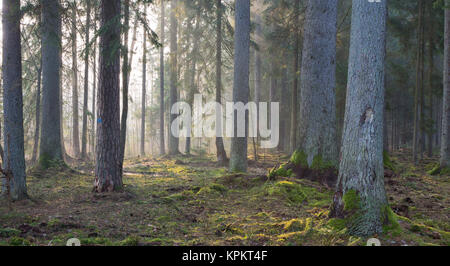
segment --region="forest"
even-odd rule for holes
[[[65,246],[74,241],[83,246],[367,246],[375,240],[383,246],[450,246],[450,0],[28,0],[2,0],[1,22],[0,147],[0,246]]]

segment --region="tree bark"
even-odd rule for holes
[[[165,145],[164,126],[165,122],[164,121],[164,109],[165,111],[164,102],[164,96],[165,98],[164,91],[164,53],[165,31],[165,13],[164,0],[161,0],[161,12],[160,33],[161,39],[160,41],[162,46],[160,49],[160,109],[159,113],[160,117],[159,142],[159,151],[160,155],[165,154]]]
[[[444,75],[443,73],[444,81],[443,80],[444,87],[443,106],[442,121],[441,146],[441,157],[440,161],[441,167],[450,168],[450,49],[450,9],[448,6],[450,5],[450,1],[447,0],[446,3],[447,7],[445,10],[445,27],[444,56]]]
[[[94,43],[93,54],[93,79],[92,102],[92,110],[91,141],[91,146],[92,144],[91,151],[94,158],[95,156],[95,142],[96,120],[96,92],[98,79],[97,78],[97,41],[96,39]],[[94,22],[94,27],[95,33],[97,30],[97,22]],[[98,16],[96,11],[95,13],[94,11],[96,21]]]
[[[60,82],[61,66],[61,23],[60,4],[59,0],[42,0],[41,4],[42,10],[42,102],[42,118],[39,154],[39,164],[41,168],[45,169],[51,166],[52,162],[59,161],[63,161],[62,138],[61,114],[60,110],[61,104],[60,98],[61,94]]]
[[[81,158],[86,160],[87,156],[87,139],[88,123],[87,119],[88,113],[88,104],[89,82],[89,55],[90,29],[91,4],[90,0],[86,0],[86,20],[85,43],[85,52],[84,56],[85,64],[84,83],[83,114],[82,123],[81,154]]]
[[[122,163],[120,151],[120,78],[120,50],[116,48],[120,41],[120,14],[121,9],[120,0],[101,0],[101,19],[102,31],[100,35],[100,59],[99,84],[97,100],[98,106],[97,136],[96,143],[96,163],[94,187],[94,192],[109,192],[122,190],[123,185],[122,180]]]
[[[414,122],[413,145],[413,160],[416,165],[418,161],[418,155],[420,158],[423,151],[421,151],[422,145],[422,133],[423,115],[422,107],[424,76],[423,65],[424,43],[424,0],[418,0],[419,9],[418,32],[417,59],[416,72],[416,80],[414,112]]]
[[[20,21],[21,17],[19,0],[5,0],[3,3],[3,14],[2,18],[3,36],[3,69],[3,82],[4,142],[5,151],[4,158],[4,170],[10,171],[11,175],[9,179],[3,188],[10,192],[9,196],[13,200],[21,200],[27,198],[26,175],[25,171],[24,144],[23,112],[22,85],[21,39],[20,28]]]
[[[234,45],[234,72],[233,95],[233,102],[235,103],[242,102],[245,106],[248,102],[249,98],[249,60],[250,38],[250,0],[241,0],[235,2],[235,22]],[[231,141],[231,151],[229,168],[231,172],[247,172],[247,152],[248,112],[245,117],[245,125],[237,125],[237,118],[236,111],[234,111],[234,130],[235,134]],[[245,126],[245,131],[246,133],[244,137],[240,137],[236,134],[238,126],[240,127]]]
[[[145,26],[143,28],[144,33],[143,36],[143,51],[142,72],[142,95],[141,100],[142,98],[141,115],[141,131],[140,148],[140,152],[141,156],[145,156],[145,130],[146,108],[146,85],[147,79],[146,81],[147,63],[147,34]],[[146,7],[144,10],[144,16],[146,13]]]
[[[36,162],[37,158],[39,143],[40,126],[41,108],[41,87],[42,67],[42,57],[41,57],[37,75],[38,75],[37,80],[36,96],[35,123],[35,132],[33,148],[32,157],[32,163]]]
[[[77,50],[77,21],[76,19],[77,7],[75,2],[72,3],[71,18],[71,27],[72,33],[71,31],[72,47],[72,120],[72,143],[73,153],[75,158],[78,158],[80,155],[79,128],[79,115],[78,92],[78,62],[77,57],[78,59]]]
[[[338,164],[338,155],[336,137],[336,98],[335,94],[336,80],[335,76],[336,64],[336,44],[337,22],[337,0],[309,0],[307,4],[304,31],[301,74],[300,103],[299,105],[301,117],[298,122],[298,131],[297,150],[302,151],[307,157],[308,164],[311,168],[314,159],[317,158],[324,162],[328,162],[335,166]]]
[[[179,154],[179,138],[173,135],[170,131],[170,126],[177,117],[177,114],[172,114],[170,111],[171,107],[178,101],[178,97],[177,86],[178,86],[177,51],[178,42],[177,38],[178,24],[178,20],[176,14],[177,10],[178,0],[172,0],[171,4],[170,25],[170,106],[169,110],[170,114],[169,135],[169,155],[175,155]]]
[[[120,131],[120,160],[122,165],[123,163],[125,152],[126,136],[126,132],[128,112],[128,98],[129,94],[128,91],[129,81],[128,83],[129,75],[128,46],[129,18],[129,10],[130,0],[124,0],[124,23],[123,28],[124,26],[123,49],[122,74],[122,111]]]
[[[196,17],[196,23],[195,28],[193,32],[193,47],[191,55],[191,69],[189,86],[188,99],[188,104],[193,107],[194,97],[198,90],[196,86],[195,79],[196,74],[197,70],[197,62],[199,42],[200,36],[199,37],[200,18],[201,12],[200,14],[201,9],[198,9]],[[191,147],[191,137],[187,135],[186,140],[185,153],[190,155]]]
[[[222,12],[223,14],[222,0],[217,0],[216,21],[216,102],[222,104],[222,38],[223,40],[222,31]],[[216,141],[215,139],[216,147],[217,160],[220,165],[224,165],[228,160],[226,152],[224,147],[223,138],[220,136],[216,135]],[[220,118],[216,118],[217,125],[217,132],[223,133],[223,128],[222,117]]]
[[[294,80],[292,89],[291,110],[291,120],[290,131],[291,153],[297,145],[297,120],[298,104],[297,106],[298,98],[298,80],[299,72],[298,74],[299,66],[299,54],[300,32],[300,23],[299,19],[300,7],[300,0],[296,0],[294,7],[295,29],[294,53]]]
[[[385,66],[385,45],[387,4],[385,0],[375,4],[367,1],[353,0],[352,14],[347,97],[339,176],[331,214],[332,217],[347,217],[347,226],[351,235],[368,236],[381,233],[383,225],[388,222],[389,209],[384,186],[383,145],[384,92]]]

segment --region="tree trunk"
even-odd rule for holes
[[[94,192],[109,192],[122,190],[123,185],[122,180],[122,163],[120,151],[120,78],[120,50],[116,49],[118,43],[120,43],[120,8],[121,10],[120,0],[101,0],[101,25],[104,30],[100,35],[100,59],[99,84],[97,100],[98,102],[98,112],[96,150],[96,163],[94,187]]]
[[[287,66],[283,66],[282,69],[281,88],[280,103],[281,107],[280,132],[280,144],[279,146],[282,151],[289,151],[289,133],[290,113],[289,109],[290,101],[290,96],[288,80],[288,70]]]
[[[294,55],[294,80],[292,89],[291,110],[291,120],[290,131],[291,153],[297,146],[297,114],[298,108],[297,104],[298,98],[298,80],[299,72],[298,74],[299,62],[299,53],[300,31],[300,23],[299,19],[300,7],[300,0],[296,0],[294,7],[295,29]]]
[[[443,83],[444,85],[443,108],[442,118],[441,151],[441,158],[440,162],[442,167],[450,168],[450,49],[450,9],[448,6],[450,5],[450,1],[446,0],[447,7],[445,10],[445,38],[444,45],[445,49],[444,56],[444,79]]]
[[[42,0],[41,4],[42,8],[42,91],[42,118],[39,154],[39,164],[41,168],[46,169],[51,166],[52,162],[59,161],[63,161],[62,138],[61,111],[60,113],[61,103],[60,99],[61,93],[60,83],[61,65],[61,17],[60,10],[61,8],[59,0]]]
[[[178,0],[172,0],[171,5],[170,24],[170,106],[169,110],[170,114],[169,133],[169,155],[175,155],[179,154],[179,138],[173,135],[170,131],[170,126],[177,117],[178,115],[170,112],[173,105],[178,101],[178,95],[177,88],[178,84],[177,54],[178,39],[177,41],[178,20],[176,14],[177,10]]]
[[[314,159],[337,166],[338,162],[338,155],[336,137],[336,100],[335,94],[336,80],[335,76],[336,62],[337,5],[337,1],[319,0],[309,0],[307,6],[304,30],[304,36],[302,57],[300,100],[300,111],[301,117],[298,122],[298,131],[297,150],[303,152],[307,157],[308,166],[311,167]]]
[[[222,0],[217,0],[217,7],[216,14],[217,18],[216,25],[216,82],[216,102],[222,104],[222,38],[223,40],[222,33],[222,12],[223,14]],[[220,136],[216,135],[216,146],[217,160],[220,165],[224,165],[228,160],[226,152],[224,146],[223,139],[220,134]],[[223,133],[223,128],[222,117],[216,119],[217,132]]]
[[[196,70],[197,65],[198,49],[200,36],[199,35],[200,18],[201,12],[200,14],[201,9],[198,9],[198,11],[196,17],[196,23],[195,28],[193,32],[193,37],[194,41],[191,58],[191,67],[190,80],[188,96],[188,104],[193,107],[194,98],[195,94],[198,91],[196,86],[195,79],[197,68]],[[185,153],[190,155],[191,145],[191,137],[187,135],[186,140]]]
[[[422,156],[421,155],[422,136],[421,138],[423,120],[422,119],[422,110],[423,84],[423,64],[424,42],[424,0],[418,0],[419,10],[418,33],[417,55],[416,78],[415,98],[414,115],[414,123],[413,146],[413,160],[416,165],[418,159],[418,155]]]
[[[83,107],[82,130],[81,155],[82,160],[87,158],[87,139],[88,123],[87,119],[88,113],[88,104],[89,82],[89,53],[90,31],[90,22],[91,8],[91,4],[90,0],[85,0],[87,1],[86,16],[85,47],[84,61],[85,59],[84,89]]]
[[[92,144],[91,151],[94,158],[95,156],[95,140],[96,118],[96,91],[98,79],[97,78],[97,41],[96,39],[94,43],[93,54],[93,79],[92,102],[92,115],[91,142],[91,146]],[[97,30],[97,25],[95,21],[94,26],[95,33]],[[95,17],[97,21],[97,12],[95,12]]]
[[[261,53],[258,49],[254,49],[254,59],[255,57],[254,65],[255,69],[254,70],[254,77],[255,81],[254,86],[254,100],[257,106],[257,116],[259,119],[259,104],[261,100],[262,84],[262,62]],[[257,13],[255,16],[255,35],[256,41],[258,45],[262,45],[262,43],[258,43],[263,36],[262,29],[262,21],[260,16]],[[259,135],[256,135],[256,141],[254,138],[253,140],[254,161],[258,161],[258,143]],[[257,126],[259,129],[259,121],[257,121]],[[262,46],[259,46],[259,50],[260,48]]]
[[[146,81],[147,63],[147,34],[145,26],[143,28],[144,33],[143,36],[143,51],[142,72],[142,95],[141,100],[142,98],[141,117],[141,131],[140,148],[140,152],[141,156],[145,156],[145,130],[146,108],[146,85],[147,79]],[[144,16],[146,13],[146,7],[144,10]]]
[[[72,44],[72,84],[72,116],[73,120],[72,127],[72,135],[73,153],[75,158],[78,158],[80,154],[79,131],[79,116],[78,93],[78,62],[77,57],[78,59],[77,50],[77,22],[76,17],[77,9],[76,4],[74,1],[72,4],[71,18],[72,30],[71,34]]]
[[[122,46],[123,46],[122,76],[122,111],[120,131],[120,160],[122,165],[123,163],[125,152],[126,136],[126,132],[128,112],[128,98],[129,94],[128,91],[129,81],[128,83],[129,75],[128,50],[128,43],[129,37],[128,39],[129,25],[129,10],[130,0],[124,0],[124,22],[123,29],[124,33],[123,42]]]
[[[159,150],[160,155],[165,154],[165,145],[164,126],[165,122],[164,121],[164,109],[165,111],[164,102],[164,96],[165,98],[164,91],[164,58],[165,26],[165,15],[164,0],[161,0],[161,12],[160,33],[161,39],[160,41],[162,46],[160,49],[160,112],[159,110],[160,119]]]
[[[433,103],[433,81],[434,59],[434,50],[433,15],[433,1],[429,1],[428,6],[427,4],[428,10],[428,44],[429,42],[428,49],[428,65],[429,63],[428,72],[428,101],[429,99],[428,106],[428,117],[429,125],[427,129],[428,144],[427,148],[427,153],[429,157],[433,157],[433,136],[435,128],[434,124]]]
[[[9,195],[12,200],[21,200],[27,198],[26,175],[25,170],[24,143],[22,84],[21,40],[20,27],[20,21],[21,17],[19,0],[5,0],[3,3],[3,14],[2,18],[3,36],[3,98],[4,120],[4,141],[5,153],[4,170],[10,171],[11,175],[7,181],[5,188],[9,191]]]
[[[244,105],[248,103],[249,97],[249,60],[250,38],[250,0],[241,0],[235,2],[235,18],[234,49],[234,72],[233,95],[233,102],[235,103],[242,102]],[[248,121],[248,112],[245,116],[245,125],[238,125],[236,111],[234,111],[234,130],[235,134],[231,141],[231,151],[229,168],[231,172],[247,172],[247,143]],[[237,128],[245,126],[245,136],[243,137],[236,135]]]
[[[33,148],[32,157],[32,163],[36,162],[39,144],[40,125],[41,109],[41,87],[42,67],[42,57],[41,57],[37,75],[38,75],[37,80],[36,96],[35,123],[35,131]]]
[[[347,92],[347,97],[339,177],[331,215],[333,217],[347,218],[346,223],[350,234],[360,236],[368,236],[381,233],[383,225],[387,223],[390,210],[388,204],[384,187],[383,146],[383,136],[385,60],[385,46],[387,5],[385,0],[375,4],[367,1],[353,0],[348,79]]]

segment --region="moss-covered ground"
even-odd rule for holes
[[[206,156],[143,158],[126,160],[124,177],[125,191],[121,193],[105,194],[92,194],[93,173],[91,164],[72,165],[73,170],[66,168],[29,171],[28,184],[30,200],[9,204],[4,198],[0,203],[0,245],[64,245],[70,237],[80,238],[83,245],[302,245],[365,245],[367,239],[352,237],[347,234],[344,225],[338,220],[328,218],[333,191],[316,182],[287,175],[271,180],[267,178],[268,170],[290,158],[281,154],[266,154],[257,162],[249,162],[249,174],[228,174],[225,168],[216,166],[213,157]],[[433,168],[437,159],[428,159],[414,167],[405,153],[391,154],[391,161],[395,171],[389,170],[386,186],[391,207],[400,226],[386,229],[385,234],[378,236],[383,245],[450,245],[450,206],[449,202],[450,182],[449,176],[431,176],[427,172]]]

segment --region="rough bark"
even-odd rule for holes
[[[6,184],[3,188],[9,190],[9,195],[12,200],[21,200],[27,198],[26,175],[25,171],[24,144],[23,111],[22,86],[21,38],[20,29],[20,21],[21,17],[20,10],[20,0],[5,0],[3,3],[3,14],[2,18],[3,36],[3,59],[2,69],[3,71],[3,91],[4,131],[4,168],[6,171],[10,171],[9,180],[6,180]]]
[[[299,118],[297,150],[303,151],[307,158],[308,166],[311,167],[314,159],[319,158],[325,162],[329,162],[333,165],[337,166],[338,162],[338,157],[336,137],[336,100],[335,94],[336,78],[335,79],[336,62],[337,7],[338,5],[338,0],[308,0],[305,19],[302,59],[301,76],[300,101],[299,105],[301,117]]]
[[[40,63],[37,73],[37,77],[36,98],[35,120],[35,131],[33,148],[32,157],[32,163],[36,162],[37,158],[39,143],[40,126],[41,110],[41,88],[42,66],[42,58],[41,56]]]
[[[389,210],[384,185],[383,146],[384,89],[386,21],[387,5],[385,0],[375,4],[367,1],[353,0],[352,15],[347,96],[339,177],[331,215],[335,217],[346,217],[350,235],[367,236],[382,233],[382,226],[388,222]]]
[[[223,14],[222,0],[217,0],[216,21],[216,102],[221,104],[222,100],[222,38],[223,40],[222,31],[222,12]],[[216,141],[215,139],[216,147],[217,160],[219,164],[225,164],[228,160],[226,152],[224,147],[223,138],[219,136],[216,136]],[[219,123],[215,126],[217,126],[217,132],[222,132],[223,127],[223,123]],[[222,122],[222,119],[218,120]]]
[[[94,83],[93,81],[92,100],[92,110],[91,141],[91,151],[94,158],[95,156],[95,142],[96,120],[96,92],[98,79],[97,78],[97,39],[94,43],[93,54],[93,77]],[[97,31],[97,24],[95,21],[94,26],[95,31]],[[95,17],[97,20],[97,12],[95,12]]]
[[[300,8],[300,0],[296,0],[294,7],[295,30],[294,53],[294,65],[293,69],[294,73],[294,78],[292,90],[291,107],[291,116],[290,135],[291,153],[297,145],[297,128],[298,104],[297,106],[298,98],[298,94],[299,58],[300,28],[299,24],[300,24],[299,18]]]
[[[441,148],[441,158],[440,162],[442,167],[450,167],[450,49],[450,8],[447,7],[450,5],[450,1],[446,0],[447,8],[445,10],[445,38],[444,45],[445,49],[444,54],[444,75],[443,73],[444,80],[443,85],[444,83],[443,109],[442,118]]]
[[[418,39],[416,64],[416,86],[415,90],[414,117],[413,147],[413,160],[416,165],[418,159],[418,155],[422,156],[422,135],[423,113],[423,96],[424,74],[424,66],[423,62],[424,52],[424,0],[418,0],[419,9],[418,7],[419,12],[418,27]]]
[[[123,185],[122,180],[122,162],[120,156],[120,80],[120,50],[115,48],[120,44],[120,11],[121,9],[120,0],[101,0],[101,23],[103,30],[100,36],[99,83],[97,99],[98,107],[96,150],[96,162],[94,188],[94,192],[109,192],[122,190]]]
[[[57,161],[63,161],[62,139],[61,114],[60,110],[61,104],[60,97],[61,90],[60,85],[61,63],[61,23],[60,4],[59,0],[42,0],[41,4],[42,10],[42,89],[42,118],[39,154],[39,163],[40,167],[45,169],[51,166],[51,163]]]
[[[261,52],[258,50],[262,48],[259,45],[259,49],[254,49],[254,81],[255,79],[254,86],[254,101],[257,106],[258,118],[259,116],[259,104],[261,100],[262,86],[262,63]],[[255,15],[255,36],[257,44],[260,45],[258,42],[263,37],[262,28],[262,21],[260,15]],[[255,161],[258,161],[258,149],[257,144],[259,135],[255,138],[257,139],[253,139],[253,145],[254,157]],[[259,122],[258,120],[257,125],[259,129]]]
[[[160,117],[159,140],[159,151],[160,155],[165,154],[165,150],[164,121],[164,84],[164,55],[165,29],[164,31],[165,25],[165,13],[164,0],[161,0],[161,11],[160,34],[161,38],[160,41],[162,46],[160,49],[160,109],[159,113]]]
[[[172,0],[171,4],[170,25],[170,104],[169,113],[171,108],[178,100],[178,90],[177,92],[178,80],[177,58],[178,42],[177,34],[178,28],[178,20],[176,14],[177,10],[178,0]],[[170,131],[170,126],[177,117],[179,115],[170,113],[169,134],[169,155],[174,155],[179,154],[179,138],[173,135]]]
[[[147,33],[144,25],[143,30],[144,31],[143,38],[143,50],[142,71],[142,93],[141,100],[142,98],[141,115],[141,125],[140,152],[141,156],[145,156],[145,130],[146,108],[146,85],[147,79],[146,81],[147,63]],[[146,13],[146,9],[145,8],[144,14]]]
[[[280,149],[286,152],[289,151],[289,133],[290,113],[289,109],[290,103],[290,94],[288,80],[288,70],[286,66],[283,66],[282,70],[281,85],[280,105],[281,109],[280,118],[280,142],[279,149]]]
[[[87,118],[88,114],[88,104],[89,82],[89,55],[90,29],[91,4],[90,0],[86,0],[86,18],[85,41],[85,50],[84,59],[85,63],[84,76],[84,81],[83,104],[83,108],[82,127],[81,150],[81,158],[86,160],[87,156],[87,140],[88,122]]]
[[[191,63],[189,87],[188,100],[188,104],[193,107],[194,97],[198,90],[195,81],[196,81],[195,76],[196,78],[197,66],[197,62],[199,42],[200,38],[199,34],[200,18],[201,12],[200,14],[201,9],[198,9],[198,11],[196,17],[196,21],[195,28],[193,32],[193,47],[191,55]],[[185,153],[190,155],[191,147],[191,138],[189,135],[186,139]]]
[[[80,154],[79,129],[79,115],[78,92],[78,65],[77,42],[77,23],[76,16],[77,10],[76,3],[74,2],[72,3],[71,18],[71,27],[72,33],[71,31],[72,49],[72,120],[72,142],[73,154],[75,158],[78,158]]]
[[[241,0],[235,2],[235,22],[234,45],[234,71],[233,94],[233,102],[235,103],[242,102],[244,105],[248,103],[249,97],[249,60],[250,38],[250,0]],[[234,127],[235,135],[231,140],[231,151],[229,168],[231,172],[247,172],[247,136],[243,137],[236,136],[237,126],[245,126],[247,134],[248,124],[248,114],[246,114],[245,125],[237,125],[237,116],[235,111],[234,122]]]
[[[120,160],[122,165],[123,163],[125,152],[126,136],[126,132],[128,112],[128,99],[129,95],[128,91],[129,81],[128,83],[129,77],[129,72],[128,49],[129,33],[128,35],[129,29],[129,9],[130,1],[126,0],[124,2],[124,30],[123,45],[122,43],[123,49],[122,76],[122,111],[120,131]]]

